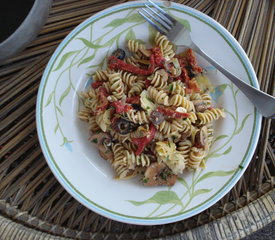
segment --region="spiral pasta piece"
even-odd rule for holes
[[[132,152],[135,152],[137,148],[138,147],[129,140],[125,141],[123,141],[122,144],[125,149]]]
[[[173,130],[172,132],[172,127],[173,125],[167,121],[165,120],[159,125],[158,126],[158,130],[164,134],[164,135],[168,135],[172,134]]]
[[[143,90],[145,86],[145,84],[144,80],[136,80],[138,81],[134,83],[130,89],[128,93],[129,96],[136,96],[140,94]]]
[[[208,142],[209,148],[210,148],[213,142],[214,137],[214,133],[213,124],[211,123],[207,124],[206,123],[207,130]]]
[[[171,131],[174,132],[186,132],[190,129],[190,125],[188,124],[187,123],[184,119],[174,119],[171,124]]]
[[[136,130],[130,133],[131,138],[139,138],[143,137],[148,136],[149,130],[149,125],[147,124],[145,125],[139,126]]]
[[[224,118],[225,116],[225,114],[223,110],[218,108],[210,108],[212,109],[208,109],[202,113],[203,112],[199,112],[197,113],[198,119],[201,121],[198,123],[202,124],[206,124],[218,119],[221,117]]]
[[[155,42],[160,48],[163,56],[170,59],[174,57],[175,54],[174,49],[174,45],[168,40],[166,36],[162,35],[158,32],[155,37]]]
[[[188,111],[192,111],[194,109],[194,105],[193,105],[192,101],[190,101],[185,97],[182,96],[178,94],[171,96],[170,102],[169,100],[170,105],[175,106],[179,106],[183,107]]]
[[[112,165],[116,173],[116,178],[119,179],[127,179],[132,177],[135,176],[135,171],[132,171],[134,170],[128,168],[127,163],[125,160],[125,155],[124,148],[121,144],[117,143],[117,144],[112,145],[112,150],[114,154],[114,159],[112,163]]]
[[[137,124],[137,123],[140,124],[148,123],[149,122],[149,118],[146,113],[145,111],[143,111],[131,110],[127,112],[126,115],[129,120]]]
[[[97,98],[88,98],[84,100],[84,105],[88,110],[89,108],[91,112],[96,112],[98,105],[99,107],[99,102]]]
[[[166,93],[162,90],[159,91],[155,88],[151,86],[149,87],[148,87],[147,91],[149,95],[150,98],[154,100],[157,104],[161,104],[167,106],[171,105],[169,103],[169,98],[167,94],[168,93]]]
[[[163,79],[165,78],[157,72],[159,71],[156,72],[148,78],[151,82],[151,85],[155,88],[159,90],[163,89],[167,87],[167,79]]]
[[[137,41],[135,40],[128,40],[127,45],[129,51],[136,53],[140,50],[145,49],[145,46]]]
[[[189,98],[191,101],[203,99],[201,97],[201,94],[199,93],[191,93],[189,96]]]
[[[185,120],[181,119],[175,119],[172,121],[171,128],[171,132],[178,132],[182,134],[183,133],[187,135],[188,136],[190,136],[191,129],[191,125]]]
[[[112,144],[112,150],[114,154],[114,162],[123,162],[124,156],[125,158],[124,151],[125,150],[122,144],[118,143],[114,144]]]
[[[121,75],[122,81],[125,85],[126,84],[129,89],[133,86],[134,82],[137,80],[137,76],[136,76],[132,74],[127,72],[123,72]]]
[[[111,92],[111,86],[110,82],[104,82],[103,85],[104,88],[106,89],[107,93],[111,94],[112,90]]]
[[[165,138],[162,132],[158,131],[156,131],[154,138],[156,141],[159,141],[164,139]]]
[[[87,108],[82,109],[79,113],[78,111],[78,118],[84,121],[89,122],[89,119],[91,114],[89,109]]]
[[[110,129],[110,133],[111,135],[114,140],[118,140],[119,142],[123,144],[125,142],[130,141],[130,134],[125,134],[123,135],[118,133],[112,129]]]
[[[183,83],[180,81],[176,81],[169,84],[169,89],[172,95],[174,95],[178,94],[182,96],[185,96],[185,91]]]
[[[96,89],[91,88],[86,92],[81,92],[81,96],[83,100],[84,98],[84,100],[88,98],[93,98],[93,99],[97,98],[97,94],[95,90]]]
[[[124,61],[129,64],[131,64],[138,67],[138,62],[141,58],[141,56],[137,54],[135,54],[132,56],[126,57]]]
[[[195,147],[192,147],[189,155],[189,160],[187,164],[187,167],[191,169],[198,169],[201,163],[205,156],[205,151],[203,149]]]
[[[124,161],[127,162],[127,165],[129,169],[133,169],[134,170],[137,166],[144,167],[148,167],[150,165],[150,161],[149,157],[145,154],[142,154],[137,156],[131,151],[125,150],[124,152],[125,158],[124,156]]]
[[[104,70],[106,71],[102,70],[98,70],[93,74],[92,78],[93,76],[94,81],[107,81],[108,79],[108,71]]]
[[[89,124],[89,130],[93,132],[100,130],[100,128],[96,121],[96,116],[90,116],[88,120]]]
[[[191,123],[195,123],[197,119],[197,116],[195,112],[190,112],[188,118],[189,119]]]
[[[110,85],[110,89],[113,94],[118,100],[122,98],[124,94],[124,85],[121,78],[121,74],[119,73],[114,73],[107,75],[109,76],[109,80],[111,87]]]
[[[177,143],[177,151],[181,154],[182,154],[185,160],[185,165],[186,163],[186,166],[189,161],[189,156],[191,149],[191,147],[192,145],[190,140],[184,140],[186,141],[181,141]]]
[[[210,95],[205,93],[203,94],[201,94],[201,98],[208,107],[210,107],[212,104],[212,99]]]

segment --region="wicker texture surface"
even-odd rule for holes
[[[238,230],[238,224],[227,230],[232,239],[238,239],[274,220],[274,204],[275,166],[275,157],[274,153],[275,145],[275,123],[267,119],[263,120],[260,139],[252,161],[244,175],[230,192],[223,198],[209,209],[189,219],[175,223],[159,226],[139,226],[120,223],[102,217],[89,210],[77,202],[62,188],[53,175],[47,165],[40,148],[37,137],[35,119],[35,109],[37,92],[44,69],[53,51],[69,32],[80,23],[96,12],[118,3],[127,2],[122,0],[115,1],[99,0],[55,0],[51,9],[49,19],[37,38],[22,52],[13,58],[6,61],[0,66],[0,100],[1,104],[0,145],[0,212],[3,217],[0,218],[0,239],[61,239],[65,238],[82,239],[145,239],[160,238],[169,239],[172,235],[177,239],[207,232],[205,229],[213,227],[220,239],[227,239],[226,231],[220,230],[220,237],[214,224],[219,222],[218,218],[226,216],[225,221],[235,221],[234,214],[240,213],[247,217],[246,211],[251,213],[251,202],[257,199],[257,210],[251,215],[255,222],[255,227],[246,228],[241,224],[245,230]],[[270,94],[274,95],[275,35],[275,0],[235,0],[231,1],[223,0],[176,0],[178,2],[197,9],[214,18],[232,33],[242,46],[248,55],[253,65],[258,78],[261,89]],[[15,233],[19,235],[9,235]]]

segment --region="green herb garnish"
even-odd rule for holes
[[[98,142],[97,138],[96,138],[91,141],[92,142],[96,144],[98,143]]]
[[[166,181],[167,179],[167,178],[171,177],[172,173],[171,175],[171,171],[167,170],[169,169],[165,169],[158,175],[162,178],[161,179]]]
[[[173,84],[171,82],[168,87],[169,92],[170,91],[173,91]]]
[[[151,102],[154,103],[151,99],[146,96],[146,99]]]
[[[142,181],[144,183],[148,183],[148,178],[143,178]]]

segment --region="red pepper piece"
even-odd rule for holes
[[[97,89],[99,87],[103,85],[103,81],[96,81],[91,84],[91,85],[93,89]]]
[[[100,87],[99,90],[99,97],[102,98],[103,96],[104,99],[108,97],[109,95],[107,92],[106,88],[104,87]]]
[[[150,67],[147,69],[142,69],[135,66],[131,64],[128,64],[121,60],[113,56],[110,56],[108,60],[109,60],[108,67],[111,69],[117,69],[133,73],[137,75],[148,75],[152,74],[155,68],[154,54],[153,56],[153,53],[150,57]]]
[[[172,109],[161,107],[157,107],[157,111],[161,112],[162,113],[167,116],[169,116],[173,118],[186,118],[191,114],[187,113],[178,112]]]
[[[188,49],[187,52],[187,60],[189,64],[195,72],[200,73],[202,72],[202,68],[197,65],[196,58],[192,49]]]
[[[165,61],[165,59],[162,55],[161,51],[159,47],[154,47],[156,48],[152,48],[151,50],[153,53],[155,61],[155,64],[158,66],[163,67],[163,65]]]
[[[199,93],[201,91],[199,86],[196,80],[194,79],[190,80],[187,84],[187,89],[186,89],[188,93],[193,92]]]
[[[151,84],[151,80],[147,79],[145,80],[145,84],[146,90]]]
[[[182,74],[181,74],[183,78],[184,82],[186,82],[190,81],[190,77],[188,76],[188,72],[186,68],[182,68]]]
[[[179,63],[181,67],[181,68],[185,68],[187,65],[187,61],[185,57],[183,58],[184,57],[179,57],[179,59],[178,57]]]
[[[140,102],[140,97],[138,96],[132,96],[134,97],[130,97],[126,98],[126,103],[133,104],[139,104]]]
[[[102,111],[106,110],[107,106],[108,108],[109,103],[107,99],[107,97],[110,95],[106,92],[108,91],[103,87],[99,87],[99,98],[101,102],[101,105],[97,107],[97,111],[101,112]]]
[[[138,146],[137,151],[136,149],[135,155],[140,155],[143,151],[147,144],[151,142],[155,135],[156,131],[156,129],[153,124],[150,124],[149,131],[149,135],[144,137],[138,138],[134,138],[131,140],[134,144]]]
[[[120,100],[121,101],[116,101],[111,103],[111,105],[115,107],[116,111],[116,113],[120,113],[127,112],[132,109],[133,109],[130,105],[126,104],[125,104]]]

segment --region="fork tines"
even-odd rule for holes
[[[154,9],[149,6],[150,5],[145,4],[146,8],[142,8],[141,10],[138,10],[139,14],[155,28],[162,34],[167,35],[167,34],[175,24],[176,22],[177,21],[173,18],[162,9],[156,4],[150,0],[147,1],[149,2],[153,5]],[[157,9],[158,11],[154,10]]]

